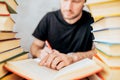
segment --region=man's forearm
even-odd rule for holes
[[[33,57],[39,57],[40,55],[41,49],[33,47],[33,49],[31,46],[31,50],[30,50],[32,54]]]
[[[30,50],[33,57],[40,57],[40,53],[41,51],[44,47],[44,41],[38,40],[40,39],[35,38],[35,39],[32,44]]]
[[[90,58],[91,59],[96,52],[95,49],[92,49],[92,50],[84,52],[78,52],[70,54],[67,54],[73,58],[73,62],[76,62],[82,59],[86,58]]]

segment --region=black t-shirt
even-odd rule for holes
[[[92,33],[91,34],[92,26],[91,28],[90,24],[93,23],[93,19],[90,14],[91,13],[89,13],[85,11],[84,10],[81,18],[81,19],[76,22],[77,23],[71,24],[67,23],[63,18],[63,17],[60,10],[52,12],[50,12],[45,15],[38,25],[33,34],[33,36],[37,38],[37,39],[44,40],[42,41],[48,40],[48,41],[53,49],[55,49],[63,53],[75,52],[82,51],[86,51],[91,50],[92,45],[93,41],[92,41],[94,37]]]

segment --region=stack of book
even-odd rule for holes
[[[104,68],[105,69],[97,74],[101,77],[102,80],[120,80],[119,73],[120,75],[120,35],[119,37],[120,31],[120,7],[119,3],[120,5],[120,0],[111,0],[109,1],[105,1],[93,3],[88,4],[89,10],[90,8],[91,13],[94,18],[95,22],[92,24],[90,25],[93,27],[93,31],[92,31],[95,37],[94,42],[96,47],[97,53],[93,58],[98,64]]]
[[[0,79],[2,79],[7,75],[8,77],[7,73],[10,73],[3,67],[4,65],[7,61],[17,60],[26,59],[28,58],[28,56],[27,52],[24,51],[20,45],[20,38],[16,38],[16,33],[18,32],[14,32],[13,28],[14,28],[15,21],[11,18],[11,14],[16,14],[16,12],[17,14],[16,9],[18,5],[16,1],[14,0],[0,0]],[[14,79],[12,80],[16,80],[18,79]]]
[[[92,14],[92,16],[93,16],[95,21],[96,21],[104,17],[111,16],[117,16],[115,15],[120,16],[120,7],[119,3],[120,5],[120,0],[100,0],[102,1],[98,0],[96,1],[94,2],[96,3],[92,3],[88,2],[87,4],[88,8]]]

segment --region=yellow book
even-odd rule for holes
[[[20,38],[14,38],[16,39],[4,40],[0,41],[0,53],[2,53],[6,51],[17,47],[20,46]]]
[[[24,50],[20,47],[16,47],[18,48],[14,48],[5,52],[1,53],[0,54],[0,63],[1,63],[13,57],[14,56],[15,56],[22,53],[23,51]]]
[[[16,13],[16,10],[18,5],[16,1],[17,0],[0,0],[0,2],[5,3],[6,3],[7,6],[10,13]]]
[[[0,31],[13,31],[13,28],[15,23],[13,19],[9,16],[0,16]]]
[[[0,40],[12,39],[15,38],[17,32],[7,31],[0,31]]]
[[[60,70],[59,71],[55,70],[42,66],[40,66],[38,62],[37,63],[36,59],[28,59],[19,61],[7,62],[7,65],[6,63],[5,68],[22,77],[27,79],[28,80],[72,80],[81,79],[89,76],[98,72],[102,70],[102,67],[98,66],[95,62],[87,58],[85,59],[84,59],[75,63],[72,64],[68,66],[63,68]],[[46,76],[47,74],[47,78]]]
[[[111,1],[108,1],[96,3],[92,3],[87,5],[91,13],[95,20],[96,22],[96,19],[103,17],[112,16],[120,16],[120,7],[119,3],[120,5],[120,0],[115,0]]]
[[[110,67],[105,63],[97,56],[96,56],[94,57],[93,58],[93,59],[96,63],[102,67],[103,67],[103,70],[102,71],[98,73],[100,77],[104,80],[120,80],[119,73],[120,75],[120,67],[117,68],[113,67],[112,68]]]

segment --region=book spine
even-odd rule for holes
[[[16,33],[18,32],[8,31],[0,31],[0,33]]]
[[[10,39],[0,40],[0,42],[8,41],[13,40],[19,40],[21,38],[14,38]]]
[[[21,47],[22,46],[17,46],[19,47],[16,47],[12,49],[7,50],[2,52],[0,52],[0,54],[13,50]]]
[[[4,62],[8,61],[19,56],[23,55],[24,54],[28,54],[28,52],[23,52],[19,54],[9,58],[1,62],[0,63],[0,64]]]
[[[0,16],[10,16],[10,14],[0,14]]]

